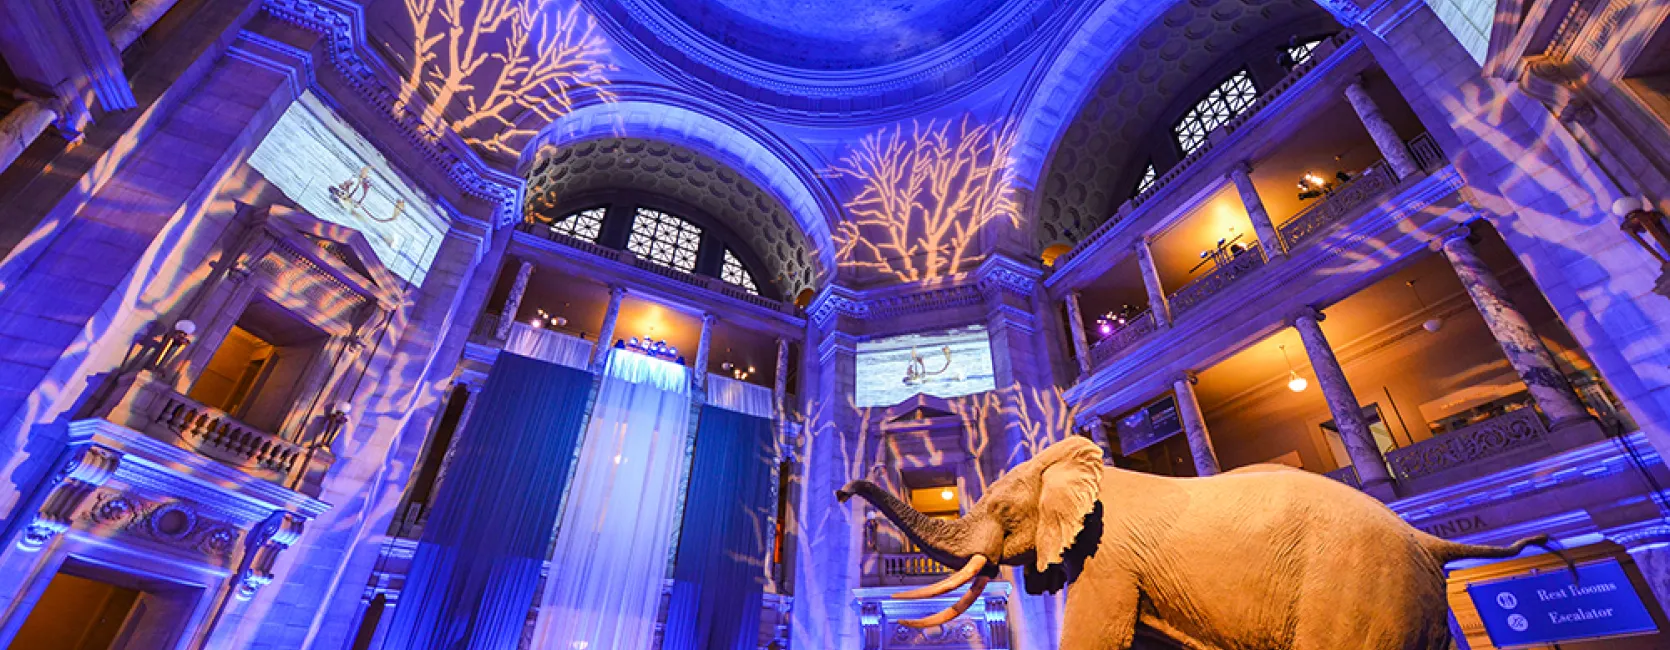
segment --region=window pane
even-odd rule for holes
[[[721,278],[724,282],[738,286],[753,295],[759,295],[753,278],[740,261],[731,251],[726,250],[721,271]]]
[[[1153,186],[1157,179],[1157,170],[1151,162],[1146,168],[1136,187],[1135,194],[1139,195],[1146,191]]]
[[[1188,155],[1204,143],[1209,134],[1238,115],[1257,99],[1257,91],[1245,69],[1232,75],[1195,105],[1174,128],[1174,135],[1184,155]]]
[[[604,208],[600,207],[581,211],[555,221],[551,226],[551,231],[591,242],[596,242],[600,232],[605,212]]]
[[[679,217],[655,210],[638,208],[628,243],[628,251],[662,265],[688,272],[694,271],[701,238],[701,229]]]
[[[1320,37],[1309,41],[1286,47],[1287,56],[1287,64],[1289,68],[1303,63],[1309,59],[1319,45],[1323,42],[1324,38]]]

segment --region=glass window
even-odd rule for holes
[[[1306,62],[1312,55],[1316,49],[1323,41],[1325,37],[1319,37],[1314,39],[1286,47],[1286,60],[1283,62],[1290,68]]]
[[[638,207],[627,247],[634,254],[662,265],[686,272],[694,272],[702,232],[700,228],[679,217],[655,210]]]
[[[600,207],[581,211],[559,219],[552,223],[551,231],[595,243],[599,235],[606,212],[605,208]]]
[[[1149,163],[1138,182],[1135,189],[1135,194],[1140,195],[1145,192],[1153,186],[1157,180],[1157,170],[1153,164]]]
[[[1174,135],[1184,154],[1188,155],[1204,143],[1209,134],[1238,115],[1257,99],[1257,92],[1247,71],[1243,69],[1233,74],[1198,102],[1179,122],[1174,128]]]
[[[721,279],[725,282],[742,288],[750,294],[759,295],[753,277],[740,261],[729,249],[724,252],[723,265],[721,271]]]

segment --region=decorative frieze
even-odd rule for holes
[[[1547,439],[1548,430],[1540,415],[1533,408],[1522,408],[1476,424],[1387,453],[1387,458],[1399,480],[1411,480],[1466,466],[1484,459],[1520,451],[1536,450],[1552,452],[1553,448]]]
[[[232,556],[242,532],[238,525],[206,515],[200,505],[184,500],[150,502],[122,491],[102,490],[94,495],[90,505],[82,516],[88,528],[141,538],[209,558],[217,564],[223,564]]]

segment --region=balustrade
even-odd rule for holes
[[[1491,458],[1522,451],[1539,451],[1551,453],[1555,450],[1548,438],[1548,428],[1535,408],[1521,408],[1464,428],[1387,453],[1387,459],[1398,479],[1404,481],[1429,476]]]
[[[921,553],[908,553],[906,554],[885,554],[881,556],[881,571],[884,584],[905,584],[919,578],[947,575],[952,572],[951,569]]]
[[[1278,230],[1285,247],[1290,251],[1331,225],[1339,222],[1348,214],[1394,187],[1398,181],[1385,161],[1379,161],[1357,176],[1337,187],[1327,195],[1318,199],[1281,225]]]
[[[1127,350],[1144,337],[1158,329],[1157,324],[1152,311],[1146,311],[1128,320],[1123,326],[1106,337],[1096,342],[1090,349],[1090,357],[1093,368]]]
[[[1168,301],[1172,310],[1173,318],[1180,318],[1182,314],[1224,291],[1227,288],[1265,265],[1266,261],[1262,248],[1255,242],[1248,242],[1246,251],[1217,267],[1208,273],[1192,281],[1171,295]]]

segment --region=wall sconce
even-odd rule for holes
[[[1635,242],[1661,263],[1661,273],[1653,290],[1661,295],[1670,296],[1670,226],[1666,226],[1666,214],[1657,210],[1651,201],[1644,196],[1619,198],[1612,206],[1613,213],[1622,219],[1619,227],[1633,238]]]
[[[172,330],[160,337],[158,348],[154,363],[151,369],[160,373],[168,373],[172,367],[176,359],[190,343],[197,329],[196,323],[188,319],[182,319],[174,324]]]
[[[1289,390],[1295,393],[1304,391],[1308,386],[1307,380],[1297,374],[1292,365],[1285,351],[1285,345],[1280,345],[1279,348],[1289,368],[1289,378],[1287,382],[1287,386]]]

